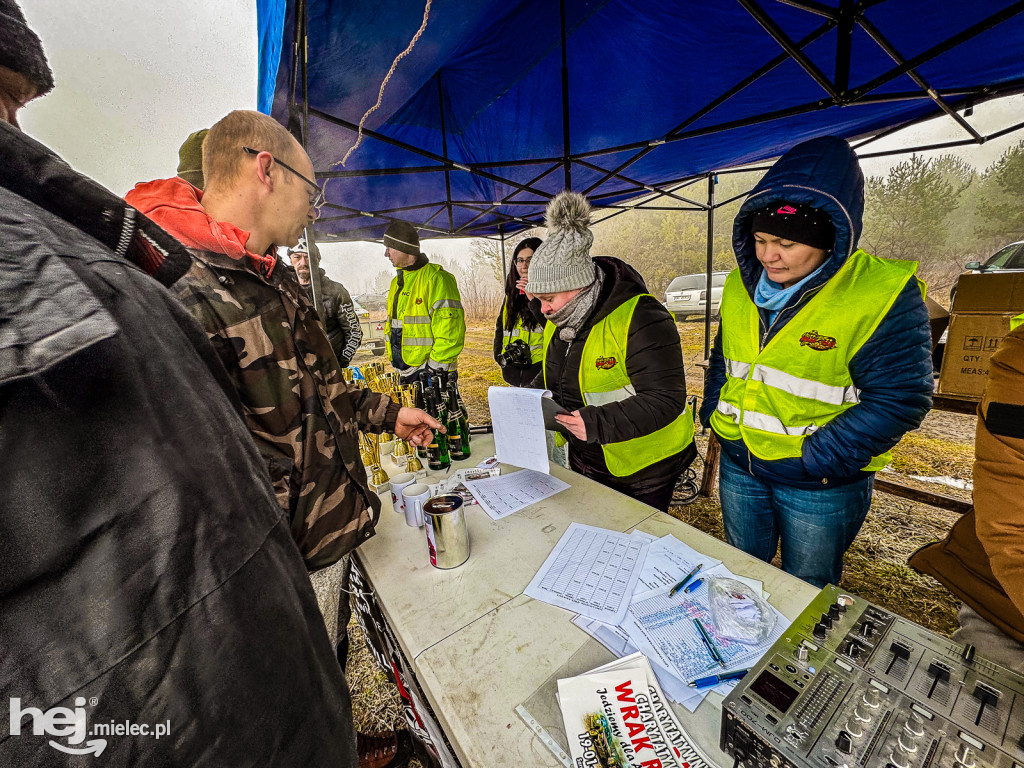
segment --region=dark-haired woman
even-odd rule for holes
[[[540,302],[535,299],[531,300],[522,292],[527,280],[530,262],[536,250],[542,243],[541,238],[531,237],[520,241],[515,248],[505,284],[505,297],[500,314],[497,319],[493,347],[494,358],[501,368],[504,381],[512,386],[527,387],[535,380],[540,372],[543,355],[543,328],[546,321],[540,311]]]

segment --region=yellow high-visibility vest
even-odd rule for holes
[[[859,249],[762,348],[758,309],[745,288],[738,269],[732,271],[725,282],[721,304],[722,342],[726,379],[710,424],[718,435],[727,440],[742,440],[752,454],[766,461],[800,457],[805,438],[859,402],[859,391],[851,378],[850,363],[856,352],[869,340],[917,269],[918,262],[877,258]],[[873,458],[862,470],[877,471],[890,462],[891,452]],[[925,285],[918,280],[923,295]]]
[[[408,368],[417,369],[429,363],[430,368],[448,370],[454,368],[465,341],[465,316],[456,280],[451,274],[436,264],[429,263],[418,269],[405,271],[403,286],[399,293],[397,277],[393,279],[388,292],[387,306],[388,318],[385,329],[387,358],[392,361],[392,330],[401,331],[401,358]]]
[[[597,406],[622,401],[636,394],[626,368],[628,333],[634,311],[642,295],[638,295],[623,303],[592,327],[584,345],[579,370],[579,384],[585,405]],[[681,452],[694,441],[694,420],[687,407],[668,425],[652,433],[635,438],[601,445],[609,473],[617,477],[629,476],[648,466]],[[544,329],[544,359],[557,326],[548,321]],[[546,364],[544,374],[546,387]]]

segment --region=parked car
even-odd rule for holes
[[[371,312],[382,311],[386,309],[387,298],[386,294],[379,294],[368,293],[353,297],[356,300],[364,307]]]
[[[965,266],[966,273],[984,273],[1007,270],[1013,271],[1024,270],[1024,240],[1009,244],[1000,249],[993,255],[983,262],[975,261],[968,262]],[[957,282],[953,284],[950,293],[951,305],[956,292]]]
[[[356,315],[360,320],[369,319],[369,311],[364,308],[360,303],[360,302],[353,297],[352,300],[353,307]]]
[[[702,273],[680,276],[673,279],[666,290],[665,299],[666,308],[680,321],[692,316],[704,316],[706,312],[707,296],[706,286],[707,282],[706,275]],[[712,288],[711,307],[713,316],[718,317],[723,288],[728,272],[712,272]]]

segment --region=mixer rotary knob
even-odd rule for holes
[[[852,738],[856,739],[861,737],[864,733],[862,722],[853,717],[853,718],[848,719],[845,730]]]
[[[796,658],[799,662],[804,663],[808,660],[809,656],[809,650],[805,645],[801,644],[796,650]]]
[[[918,747],[915,739],[909,733],[900,733],[897,739],[898,748],[906,754],[911,755],[917,752]]]
[[[870,707],[874,709],[879,707],[881,695],[879,690],[869,685],[866,689],[862,697],[862,701]]]
[[[920,714],[912,710],[904,726],[904,727],[908,734],[912,735],[914,737],[921,737],[924,733],[924,721]]]
[[[836,746],[839,751],[846,754],[850,754],[853,748],[851,735],[845,731],[840,731],[836,740]]]
[[[961,744],[958,748],[955,755],[956,764],[957,768],[974,768],[976,763],[974,750],[966,744]]]
[[[860,702],[854,707],[853,716],[855,720],[865,724],[870,723],[872,719],[872,715],[869,708],[862,702]]]
[[[890,762],[895,768],[909,768],[911,761],[910,757],[905,753],[899,749],[895,749],[891,751]]]
[[[824,640],[827,636],[828,632],[828,628],[824,624],[819,622],[814,627],[812,631],[814,637],[820,640]]]

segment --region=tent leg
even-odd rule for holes
[[[707,179],[707,227],[706,276],[706,299],[704,341],[704,360],[710,359],[711,341],[710,337],[713,296],[712,282],[713,260],[713,245],[715,198],[715,189],[716,177],[714,173],[709,173]]]

